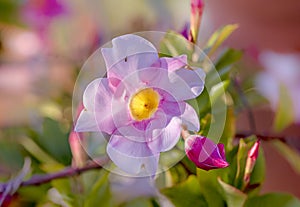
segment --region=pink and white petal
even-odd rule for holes
[[[199,118],[196,111],[195,111],[193,107],[186,103],[185,102],[185,106],[183,114],[181,115],[182,123],[187,126],[188,130],[194,131],[198,132],[200,129],[200,125]]]
[[[125,137],[117,135],[113,135],[110,140],[107,146],[107,152],[111,160],[122,170],[127,173],[135,175],[141,174],[146,175],[155,175],[158,165],[159,155],[158,153],[154,154],[152,152],[147,145],[147,143],[136,142],[129,140]]]
[[[204,88],[205,74],[203,70],[199,68],[199,69],[192,70],[183,68],[177,70],[169,75],[170,81],[173,88],[176,88],[172,94],[172,95],[176,95],[177,100],[186,100],[195,98],[200,95]]]
[[[141,37],[136,35],[129,34],[125,35],[112,39],[112,48],[103,48],[101,49],[106,65],[108,72],[108,77],[115,77],[121,79],[123,79],[127,74],[132,72],[137,69],[142,68],[149,67],[158,60],[158,54],[156,48],[150,42],[145,39]]]
[[[160,58],[159,62],[154,64],[153,66],[155,66],[167,69],[169,72],[173,72],[181,68],[184,68],[187,64],[187,56],[185,55],[181,55],[176,57],[171,58],[167,57]]]
[[[224,144],[220,143],[217,144],[218,150],[222,159],[226,160],[225,151]]]
[[[152,86],[161,89],[167,93],[168,94],[170,95],[166,96],[166,98],[170,101],[176,100],[177,102],[195,98],[196,97],[200,95],[204,88],[204,81],[205,73],[200,69],[191,70],[189,69],[182,68],[173,72],[169,72],[164,70],[161,70],[160,77],[160,81],[155,83],[156,84]],[[171,98],[170,100],[167,98]]]
[[[109,85],[108,80],[104,78],[100,78],[93,81],[88,85],[84,93],[83,98],[83,103],[85,108],[80,115],[77,121],[75,128],[76,131],[80,130],[81,131],[102,131],[108,133],[112,133],[115,129],[112,117],[111,108],[112,91]]]
[[[74,131],[79,132],[92,132],[99,131],[98,125],[96,119],[95,120],[95,115],[94,113],[90,111],[85,111],[87,110],[83,109],[78,118],[76,123]]]
[[[152,133],[153,139],[147,143],[152,152],[156,152],[156,153],[168,151],[174,147],[177,143],[180,137],[181,129],[181,124],[182,124],[181,120],[177,117],[173,117],[167,127],[166,127],[162,129],[157,129],[153,130],[153,135]]]

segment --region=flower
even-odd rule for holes
[[[260,144],[260,140],[257,140],[248,152],[248,154],[246,164],[244,178],[244,179],[248,184],[250,181],[250,177],[253,170],[258,156]]]
[[[291,109],[293,109],[294,120],[300,124],[300,107],[299,109],[300,101],[300,97],[299,93],[300,87],[300,69],[300,54],[281,54],[272,52],[268,52],[263,52],[259,57],[260,62],[265,67],[265,71],[258,75],[256,81],[256,85],[260,93],[268,99],[274,111],[278,108],[280,101],[280,88],[283,87],[285,88],[292,102]]]
[[[81,113],[75,127],[75,131],[99,131],[107,133],[111,136],[107,145],[107,152],[112,161],[123,171],[132,174],[145,175],[152,175],[156,172],[158,164],[160,152],[164,152],[173,148],[176,144],[180,137],[181,125],[185,124],[190,130],[199,131],[199,120],[196,112],[190,105],[184,102],[184,100],[192,99],[198,96],[203,90],[205,74],[201,69],[195,68],[194,70],[186,69],[187,61],[186,55],[182,55],[178,57],[170,58],[165,57],[159,58],[158,53],[154,46],[147,40],[139,36],[130,34],[118,37],[112,40],[112,48],[102,48],[101,51],[105,61],[107,70],[107,78],[100,78],[93,81],[87,86],[83,96],[83,103],[85,108]]]
[[[225,154],[224,145],[220,143],[216,145],[209,139],[205,137],[197,135],[190,135],[185,141],[185,149],[187,157],[193,162],[194,162],[197,167],[206,170],[208,170],[227,167],[229,165],[226,161]]]
[[[200,25],[202,17],[204,6],[204,1],[202,0],[191,0],[191,11],[190,28],[190,32],[189,41],[194,42],[194,43],[197,42],[197,39]]]

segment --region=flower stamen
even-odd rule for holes
[[[151,88],[147,88],[142,90],[141,90],[134,95],[133,96],[130,102],[129,106],[131,114],[132,117],[136,120],[141,121],[149,118],[155,113],[157,109],[159,104],[160,98],[159,94]]]

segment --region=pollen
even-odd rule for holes
[[[132,117],[136,120],[141,121],[149,118],[155,113],[157,109],[159,104],[160,98],[159,94],[154,90],[150,88],[146,88],[146,89],[141,90],[132,96],[129,106],[131,114]]]

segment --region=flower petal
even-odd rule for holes
[[[78,119],[75,127],[75,131],[79,132],[80,131],[102,131],[107,133],[111,133],[115,130],[115,126],[113,122],[112,116],[111,103],[112,95],[112,91],[109,86],[108,80],[99,78],[93,81],[88,85],[84,93],[83,98],[83,102],[85,109],[81,113]]]
[[[181,131],[181,120],[177,117],[173,117],[167,127],[166,127],[162,129],[154,129],[153,131],[152,138],[154,138],[150,141],[148,143],[149,148],[154,152],[164,152],[169,150],[173,148],[179,140]]]
[[[158,62],[153,65],[153,67],[156,67],[165,68],[170,72],[176,71],[177,70],[181,68],[184,68],[187,64],[187,57],[186,55],[182,55],[180,56],[171,58],[167,57],[160,58]]]
[[[101,49],[106,65],[108,72],[108,78],[114,77],[121,80],[129,74],[133,72],[138,69],[148,67],[158,60],[158,54],[156,48],[150,42],[145,39],[141,37],[136,35],[129,34],[125,35],[112,39],[112,48],[103,48]]]
[[[157,169],[159,157],[158,153],[154,154],[152,153],[147,144],[148,143],[136,142],[129,140],[125,137],[117,135],[112,135],[112,136],[107,146],[107,152],[111,160],[122,170],[127,173],[138,175],[136,174],[143,175],[154,175]]]
[[[187,126],[188,130],[194,131],[198,132],[200,128],[200,125],[199,118],[196,112],[193,107],[186,103],[185,104],[185,109],[182,115],[181,116],[183,124]]]

